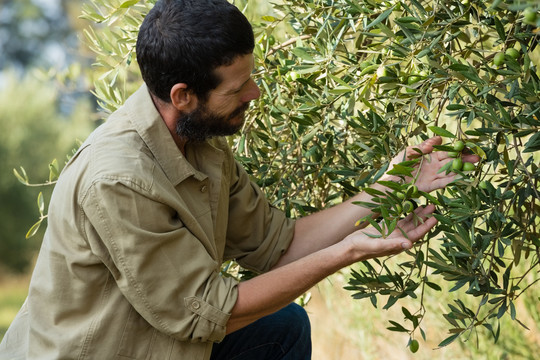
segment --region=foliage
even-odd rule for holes
[[[73,45],[77,42],[76,34],[72,30],[72,26],[67,15],[78,8],[77,3],[65,0],[45,1],[21,0],[17,1],[2,1],[0,11],[0,49],[0,69],[4,69],[9,65],[20,70],[36,65],[59,66],[74,55],[63,51],[62,46]]]
[[[421,325],[426,313],[423,294],[442,290],[441,284],[451,284],[450,292],[464,289],[443,314],[448,323],[449,336],[438,344],[444,346],[478,326],[490,330],[496,342],[500,335],[499,320],[506,315],[521,324],[515,304],[517,298],[538,290],[540,198],[538,191],[540,136],[540,92],[538,43],[540,20],[537,3],[522,1],[386,1],[314,0],[301,2],[285,0],[273,6],[273,12],[254,23],[257,40],[255,77],[263,93],[249,113],[242,136],[230,139],[239,159],[275,205],[282,208],[293,218],[336,203],[363,189],[377,202],[373,210],[381,214],[381,238],[404,213],[405,201],[437,204],[439,224],[423,243],[397,259],[364,261],[353,268],[348,288],[356,299],[369,298],[375,307],[379,297],[386,298],[385,310],[406,297],[418,299],[417,310],[401,309],[405,320],[392,320],[389,329],[410,334],[410,342],[426,335]],[[132,63],[137,27],[153,1],[115,1],[93,0],[83,17],[108,26],[89,28],[86,35],[98,57],[99,75],[95,92],[108,112],[119,106],[139,81]],[[409,183],[384,184],[391,188],[386,194],[365,189],[383,174],[390,159],[408,144],[415,144],[434,133],[446,137],[439,151],[472,151],[483,158],[476,169],[466,172],[456,163],[453,168],[462,177],[445,190],[433,194],[417,193]],[[410,172],[413,163],[402,163],[389,170],[402,178]]]

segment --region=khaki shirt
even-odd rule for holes
[[[219,274],[222,261],[235,258],[243,266],[258,272],[268,271],[287,248],[293,236],[294,222],[269,205],[261,191],[249,179],[247,174],[235,160],[225,140],[220,138],[187,147],[187,160],[178,149],[143,85],[128,101],[88,138],[62,172],[50,202],[48,226],[33,275],[27,300],[0,344],[0,359],[209,359],[213,342],[220,342],[225,335],[226,324],[237,298],[237,281]]]

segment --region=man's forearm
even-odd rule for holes
[[[286,306],[317,283],[338,270],[355,262],[357,256],[347,242],[344,242],[313,253],[300,259],[246,281],[240,283],[238,287],[238,297],[227,326],[227,334],[243,327],[262,317],[270,314]]]
[[[383,239],[375,239],[368,235],[375,235],[377,230],[370,228],[355,232],[335,244],[314,252],[245,282],[240,283],[238,289],[238,298],[226,328],[229,333],[247,325],[255,320],[272,313],[285,306],[318,282],[340,269],[361,260],[396,254],[412,247],[414,242],[421,238],[436,225],[437,220],[431,216],[436,207],[431,205],[417,208],[414,213],[399,221],[398,226],[400,230],[396,230],[389,234]],[[320,244],[325,243],[320,239],[320,233],[315,240]]]
[[[371,214],[371,210],[367,208],[353,204],[356,201],[370,202],[372,197],[363,191],[345,202],[324,210],[300,219],[296,222],[294,238],[288,249],[275,266],[275,268],[282,266],[312,253],[330,246],[340,241],[353,232],[363,227],[363,224],[359,226],[355,226],[357,220]],[[371,187],[381,191],[388,189],[378,184],[375,184]]]

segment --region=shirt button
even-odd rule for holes
[[[194,301],[192,304],[192,308],[195,310],[198,310],[199,309],[201,305],[200,304],[198,301]]]
[[[204,193],[207,191],[207,187],[208,186],[205,185],[201,186],[200,190],[203,194]]]

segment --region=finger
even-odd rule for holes
[[[436,178],[432,183],[431,186],[435,189],[440,189],[445,187],[456,179],[457,174],[453,173],[449,173],[443,177]]]
[[[416,209],[415,210],[416,215],[417,213],[417,216],[424,217],[430,215],[434,212],[436,208],[434,204],[429,204],[425,206],[421,206]]]
[[[412,227],[408,231],[402,228],[407,236],[406,238],[401,236],[394,238],[389,241],[385,241],[385,251],[387,255],[392,254],[396,254],[404,250],[412,248],[413,244],[417,241],[425,236],[438,222],[434,217],[427,217],[427,213],[432,213],[434,209],[434,205],[433,207],[425,208],[418,212],[422,215],[421,217],[423,221],[416,226]],[[410,222],[406,224],[410,225]]]
[[[399,226],[403,231],[407,232],[418,226],[423,222],[434,212],[435,208],[434,204],[430,204],[426,206],[421,206],[414,210],[414,214],[412,213],[408,214],[405,218],[400,221]]]
[[[413,243],[425,236],[425,234],[431,230],[438,222],[436,218],[430,216],[434,210],[434,206],[429,206],[419,211],[417,215],[422,219],[422,222],[418,221],[415,225],[413,221],[408,222],[402,229],[407,235],[408,239]]]
[[[414,242],[424,237],[438,222],[438,220],[434,217],[430,217],[426,219],[425,220],[425,221],[417,227],[411,230],[408,234],[410,240]]]
[[[413,159],[418,157],[424,154],[428,154],[432,152],[434,148],[434,145],[438,145],[442,144],[442,139],[440,136],[436,136],[426,140],[417,146],[409,146],[407,149],[407,158],[409,159]],[[417,152],[418,148],[421,152],[422,153]]]

